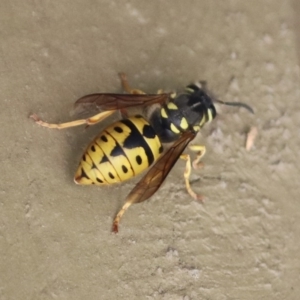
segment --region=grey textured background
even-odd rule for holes
[[[257,1],[136,1],[16,1],[3,1],[0,5],[0,81],[1,99],[0,156],[1,162],[0,185],[0,299],[215,299],[299,299],[300,266],[299,153],[300,97],[298,60],[300,55],[300,6],[298,2],[273,0]],[[125,71],[134,87],[153,92],[160,88],[179,90],[192,81],[205,78],[214,94],[227,101],[243,101],[254,107],[256,115],[252,116],[241,109],[217,106],[219,116],[214,122],[206,126],[196,141],[207,146],[208,152],[204,159],[205,169],[193,172],[193,188],[207,198],[204,205],[190,199],[185,192],[182,176],[184,162],[178,162],[162,188],[150,201],[131,207],[125,215],[118,235],[110,234],[112,219],[137,180],[106,188],[74,186],[72,179],[82,152],[87,144],[105,124],[87,130],[76,128],[63,131],[48,130],[35,125],[28,117],[33,111],[47,121],[58,122],[70,120],[69,113],[73,102],[82,95],[94,92],[121,92],[117,75],[118,71]],[[258,126],[259,134],[250,153],[244,150],[245,133],[252,126]]]

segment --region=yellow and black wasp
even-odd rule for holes
[[[131,204],[143,202],[151,197],[159,188],[178,159],[182,157],[186,162],[186,168],[184,174],[186,189],[193,198],[202,200],[201,196],[196,194],[191,188],[189,180],[192,167],[197,168],[200,160],[205,153],[205,146],[195,145],[188,146],[191,150],[197,152],[197,157],[192,163],[189,154],[182,154],[186,147],[195,137],[197,133],[204,125],[216,117],[216,111],[213,102],[217,102],[228,105],[243,107],[253,113],[252,108],[241,102],[224,102],[211,97],[204,86],[193,84],[187,86],[184,93],[177,95],[173,93],[165,93],[161,90],[156,94],[146,94],[140,90],[130,88],[125,74],[121,72],[120,76],[123,89],[129,94],[96,93],[85,96],[75,101],[75,108],[79,108],[84,110],[97,109],[99,113],[89,118],[58,124],[45,123],[34,114],[30,116],[36,123],[45,127],[60,129],[81,125],[95,125],[117,111],[121,112],[124,118],[105,128],[90,144],[83,155],[74,178],[75,183],[85,185],[106,185],[124,181],[137,175],[152,166],[127,196],[125,203],[114,219],[113,226],[113,231],[118,233],[118,227],[121,217]],[[131,107],[144,107],[148,112],[147,119],[140,115],[128,116],[127,110]],[[165,151],[163,144],[171,144]]]

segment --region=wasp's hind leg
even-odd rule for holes
[[[203,196],[201,195],[196,194],[192,189],[189,181],[192,169],[192,165],[194,169],[196,169],[200,168],[204,165],[201,163],[199,163],[200,159],[205,155],[206,150],[205,146],[197,145],[192,145],[188,147],[193,151],[198,152],[195,160],[192,162],[189,154],[181,154],[180,158],[186,161],[186,166],[184,174],[185,183],[187,191],[191,196],[193,199],[203,201]]]
[[[102,121],[115,112],[114,110],[109,110],[111,111],[105,111],[97,114],[91,117],[86,119],[82,119],[69,122],[56,124],[57,123],[48,123],[43,121],[35,114],[30,115],[30,119],[31,117],[35,122],[36,123],[44,127],[45,127],[53,129],[63,129],[77,126],[84,125],[90,126],[100,122]]]

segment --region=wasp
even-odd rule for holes
[[[197,145],[189,145],[190,149],[197,153],[193,163],[189,154],[183,154],[184,150],[195,137],[198,131],[207,123],[213,120],[216,116],[215,102],[233,106],[244,107],[253,114],[252,108],[246,104],[239,102],[225,102],[211,97],[204,84],[191,84],[186,87],[185,92],[180,94],[164,92],[160,89],[157,94],[148,94],[138,89],[131,88],[124,73],[120,73],[121,85],[127,94],[99,93],[84,96],[75,102],[75,107],[85,111],[96,109],[98,113],[89,118],[77,120],[65,123],[56,124],[44,122],[35,114],[30,116],[37,124],[49,128],[62,129],[82,125],[90,126],[102,121],[117,111],[121,112],[123,118],[104,129],[89,145],[83,155],[74,178],[75,184],[86,185],[109,185],[127,180],[150,168],[128,195],[123,206],[117,214],[113,222],[112,232],[118,232],[119,223],[124,213],[132,204],[143,202],[152,196],[159,188],[164,181],[176,162],[180,158],[186,161],[184,176],[186,191],[195,199],[202,200],[202,196],[195,193],[191,187],[189,180],[191,173],[192,167],[196,168],[201,165],[200,161],[206,150],[205,146]],[[147,117],[141,115],[129,116],[127,109],[133,107],[139,107],[145,109]],[[165,144],[169,146],[164,150]]]

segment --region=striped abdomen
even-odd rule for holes
[[[158,159],[163,149],[160,140],[152,127],[142,116],[135,116],[117,122],[111,125],[98,135],[88,147],[83,155],[74,179],[77,184],[82,184],[86,185],[93,184],[99,185],[117,183],[129,179],[147,169],[152,163]]]

